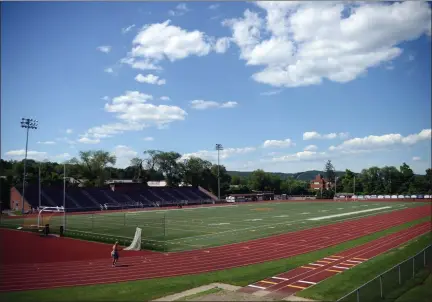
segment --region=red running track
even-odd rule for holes
[[[31,264],[27,263],[19,264],[4,263],[2,276],[8,276],[0,281],[0,291],[11,291],[98,284],[194,274],[237,267],[290,257],[335,245],[414,220],[429,216],[431,211],[431,205],[401,210],[299,231],[241,243],[206,249],[174,253],[165,253],[145,252],[133,256],[120,258],[119,267],[112,268],[108,255],[111,245],[94,244],[94,248],[101,251],[104,246],[106,259],[89,259],[91,251],[87,257],[73,262],[57,250],[55,254],[48,250],[41,250],[35,246],[37,253],[46,252],[56,262]],[[78,241],[62,238],[56,244],[61,245],[69,253],[79,247]],[[20,241],[19,237],[14,236],[15,241]],[[14,231],[3,231],[9,233]],[[14,234],[25,234],[20,232]],[[122,255],[130,252],[123,252]],[[46,238],[37,238],[43,240]]]
[[[414,238],[431,231],[432,223],[428,221],[412,227],[372,241],[367,243],[324,258],[270,278],[265,279],[252,284],[239,290],[240,292],[251,293],[263,290],[269,293],[264,296],[280,299],[312,286],[336,274],[340,273],[353,267],[402,244]]]

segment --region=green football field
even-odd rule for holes
[[[92,240],[108,242],[119,240],[121,244],[127,245],[132,241],[137,226],[142,229],[142,243],[144,248],[168,251],[190,250],[199,248],[222,245],[250,240],[307,228],[403,209],[420,206],[427,204],[422,202],[309,202],[295,202],[244,203],[222,206],[160,210],[120,212],[102,212],[95,214],[66,215],[66,229],[67,235]],[[52,230],[57,230],[62,223],[63,218],[59,216],[52,216],[47,213],[44,217],[43,223],[49,223]],[[17,223],[16,219],[4,219],[1,224],[13,223]]]

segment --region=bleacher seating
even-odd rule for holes
[[[121,190],[117,192],[107,188],[66,188],[66,207],[67,211],[91,211],[105,209],[113,209],[162,206],[170,206],[180,204],[198,204],[211,202],[211,198],[199,189],[192,187],[180,187],[176,188],[162,187],[151,187],[135,189],[130,191],[126,190]],[[42,187],[41,202],[42,206],[63,206],[63,187],[59,187]],[[37,208],[39,204],[39,189],[37,185],[27,185],[25,192],[25,197],[27,201],[33,208]]]

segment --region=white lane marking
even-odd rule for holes
[[[350,268],[348,267],[334,266],[333,267],[334,268],[345,269],[345,270]]]
[[[247,285],[250,287],[256,288],[264,290],[267,288],[253,285]]]
[[[301,280],[298,280],[300,281],[296,281],[299,282],[309,284],[315,285],[317,283],[315,282]]]
[[[281,215],[277,216],[273,216],[274,218],[278,218],[289,217],[289,215]]]
[[[324,266],[324,265],[312,263],[309,263],[309,265],[323,266]]]
[[[228,225],[231,223],[214,223],[210,224],[207,225],[211,226],[224,225]]]
[[[273,279],[286,281],[290,279],[278,277],[275,276],[271,278],[273,278]]]
[[[378,208],[364,210],[352,212],[343,213],[341,214],[337,214],[326,216],[312,218],[306,219],[309,220],[313,220],[313,221],[326,219],[338,217],[351,215],[363,213],[375,211],[387,209],[391,208],[393,207],[387,206],[386,207],[382,207]]]
[[[347,262],[358,263],[362,263],[362,261],[348,260],[344,260]]]
[[[328,258],[323,258],[323,259],[335,261],[340,259]]]
[[[246,221],[260,221],[263,219],[245,219],[247,220],[243,220]]]

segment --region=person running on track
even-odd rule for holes
[[[119,257],[118,251],[119,251],[118,245],[118,241],[117,240],[113,246],[112,250],[111,255],[113,259],[112,266],[115,267]]]

